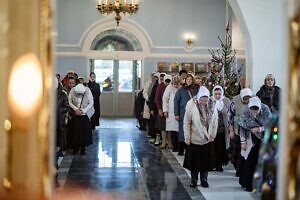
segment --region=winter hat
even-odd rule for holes
[[[80,83],[79,85],[78,83],[77,87],[76,85],[74,89],[75,93],[80,94],[85,94],[83,93],[87,90],[86,89],[84,85]]]
[[[240,95],[242,99],[247,96],[251,96],[250,97],[252,96],[252,92],[249,88],[245,88],[240,91]]]
[[[248,107],[250,108],[254,106],[258,107],[260,111],[261,107],[261,100],[256,96],[251,98],[250,97]]]
[[[74,70],[69,70],[68,69],[67,74],[71,73],[74,74],[75,73]]]
[[[160,73],[159,77],[162,77],[166,76],[166,73],[162,72],[163,73]]]
[[[172,76],[170,75],[165,75],[164,80],[164,81],[169,80],[171,81],[172,80]]]
[[[210,96],[210,92],[209,91],[205,86],[201,86],[199,89],[198,94],[197,92],[197,97],[198,101],[200,98],[205,96],[208,97]]]
[[[158,72],[157,72],[153,75],[158,78],[160,77],[160,73]]]

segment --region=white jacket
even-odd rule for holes
[[[73,87],[70,92],[68,97],[69,105],[74,111],[75,111],[80,108],[80,104],[82,109],[83,113],[82,115],[86,115],[92,109],[93,109],[94,102],[93,100],[93,96],[89,88],[87,87],[85,87],[84,97],[83,94],[80,94],[76,93],[75,88],[76,87]]]
[[[145,100],[143,112],[143,118],[146,119],[150,119],[150,110],[148,104],[147,106],[147,101],[149,101],[149,90],[152,82],[150,78],[145,84],[143,90],[143,96]]]
[[[210,122],[209,120],[208,131],[206,129],[202,124],[200,119],[200,115],[199,111],[195,102],[197,100],[194,98],[190,100],[189,100],[186,106],[186,110],[184,118],[184,133],[185,141],[190,141],[190,143],[198,145],[203,145],[209,143],[208,138],[209,140],[209,137],[215,138],[216,136],[217,131],[218,127],[218,113],[216,108],[213,109],[213,113]]]
[[[179,128],[179,124],[178,122],[175,118],[174,111],[174,99],[177,88],[173,87],[172,84],[169,84],[166,88],[164,92],[162,100],[163,102],[163,112],[168,112],[168,116],[166,119],[166,131],[177,131],[177,133]]]

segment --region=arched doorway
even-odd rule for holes
[[[111,116],[115,117],[122,116],[133,116],[134,107],[135,91],[140,90],[142,63],[141,59],[132,58],[130,55],[135,52],[141,52],[142,48],[140,43],[136,37],[131,33],[123,29],[109,29],[98,34],[94,39],[90,47],[90,50],[99,52],[99,58],[90,59],[90,70],[96,73],[96,80],[100,85],[102,93],[101,98],[101,116]],[[101,58],[102,53],[116,53],[122,57],[122,59],[116,57],[108,58],[110,57]]]

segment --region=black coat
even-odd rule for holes
[[[274,85],[272,89],[268,89],[264,84],[257,93],[256,95],[260,98],[261,102],[267,105],[269,105],[268,106],[272,112],[277,111],[279,111],[280,107],[280,94],[281,90],[279,87],[275,86]],[[275,107],[275,110],[274,109]]]
[[[59,86],[59,87],[56,91],[56,132],[56,146],[63,148],[65,144],[66,125],[66,120],[67,114],[69,110],[69,106],[67,93],[63,90],[61,86]]]
[[[92,93],[94,102],[94,106],[95,112],[91,119],[93,127],[98,126],[99,126],[100,110],[100,100],[99,98],[101,94],[100,87],[99,83],[89,81],[88,86],[90,89]]]
[[[155,97],[158,84],[158,82],[156,82],[152,88],[151,93],[149,97],[149,104],[148,104],[150,111],[154,111],[155,114],[159,113],[158,112],[155,102]]]
[[[143,96],[143,90],[141,90],[138,94],[136,99],[135,100],[135,116],[138,120],[142,120],[143,118],[143,113],[145,100]]]

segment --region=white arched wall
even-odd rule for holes
[[[229,3],[241,27],[243,34],[245,44],[247,65],[247,74],[250,85],[254,92],[257,92],[263,83],[266,74],[271,73],[275,75],[276,81],[278,86],[283,87],[284,79],[283,72],[286,67],[286,46],[285,31],[286,29],[284,20],[286,19],[285,10],[285,2],[281,0],[263,0],[265,1],[257,0],[228,0]]]
[[[288,87],[287,83],[288,73],[288,49],[287,40],[288,36],[287,32],[288,28],[287,23],[288,19],[287,10],[287,1],[279,0],[228,0],[229,3],[241,27],[243,34],[245,44],[247,64],[251,86],[251,87],[255,93],[263,83],[264,78],[267,73],[271,73],[275,75],[277,85],[282,88],[281,100],[280,127],[279,161],[279,163],[277,170],[277,199],[281,200],[286,199],[285,193],[288,189],[286,185],[286,159],[288,155],[287,147],[288,143],[286,131],[287,129],[286,115],[287,105],[287,91]]]
[[[149,36],[143,28],[136,23],[132,21],[127,19],[123,19],[119,27],[116,27],[114,18],[110,18],[106,19],[100,20],[89,27],[84,33],[79,42],[79,45],[82,49],[82,53],[87,57],[91,58],[95,58],[99,57],[99,51],[90,50],[90,46],[97,35],[104,31],[113,29],[114,27],[117,29],[122,29],[134,34],[141,44],[142,48],[142,52],[122,52],[119,54],[115,52],[101,52],[101,58],[120,59],[124,58],[129,59],[127,58],[136,59],[141,59],[149,55],[150,50],[149,50],[152,43]]]

